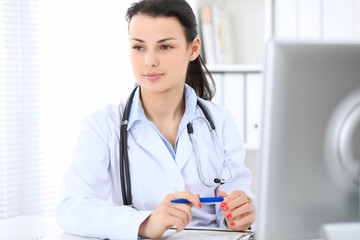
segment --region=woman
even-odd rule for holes
[[[119,156],[124,150],[119,151],[120,134],[119,127],[123,118],[124,104],[112,105],[89,116],[86,121],[75,151],[75,160],[64,179],[62,186],[62,200],[57,207],[57,219],[59,224],[65,231],[84,236],[121,239],[135,239],[139,236],[150,238],[159,238],[169,227],[176,226],[178,232],[190,225],[226,227],[237,230],[246,230],[253,224],[255,217],[254,197],[250,191],[251,177],[249,170],[244,166],[245,150],[233,119],[227,110],[210,102],[213,94],[205,77],[202,60],[199,55],[201,45],[197,34],[195,17],[190,7],[185,0],[144,0],[134,4],[128,9],[127,18],[129,25],[130,56],[134,75],[139,85],[135,91],[126,128],[127,132],[127,145],[131,184],[132,206],[124,205],[120,181]],[[219,142],[222,146],[232,174],[222,159],[203,112],[197,104],[197,100],[205,107],[215,124]],[[215,205],[201,205],[199,196],[203,197],[224,196],[224,201]],[[231,174],[233,179],[228,183],[212,186],[211,178],[229,179]],[[193,126],[195,143],[192,144],[187,131],[187,125],[190,121]],[[191,203],[172,203],[176,199],[186,199]]]

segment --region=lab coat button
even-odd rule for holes
[[[175,193],[179,191],[178,188],[174,188],[174,191]]]

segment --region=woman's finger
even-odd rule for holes
[[[245,230],[249,228],[255,219],[255,207],[253,203],[251,198],[246,195],[243,191],[234,191],[227,195],[224,200],[221,204],[222,212],[227,223],[228,227],[237,230]]]
[[[245,203],[247,204],[244,204],[237,208],[232,211],[234,216],[240,216],[245,214],[249,214],[250,213],[255,212],[255,208],[254,204],[250,203]]]
[[[228,223],[230,222],[229,227],[233,229],[240,230],[246,230],[251,226],[255,219],[255,214],[253,213],[249,214],[245,214],[240,216],[242,217],[237,217],[235,220],[231,221],[228,221]]]
[[[247,203],[242,205],[237,208],[233,209],[226,214],[225,216],[228,221],[231,221],[240,217],[251,214],[255,214],[255,208],[254,204],[250,203]]]
[[[226,199],[228,208],[229,211],[233,211],[233,210],[238,208],[239,207],[248,203],[249,201],[249,197],[247,195],[243,194],[237,194],[236,197]]]
[[[171,202],[171,200],[181,199],[185,199],[189,201],[191,206],[191,207],[196,206],[200,208],[202,207],[200,201],[199,196],[198,196],[194,194],[189,191],[184,191],[180,192],[174,193],[167,195],[166,199],[170,202]]]
[[[228,203],[238,198],[244,196],[248,196],[245,193],[245,192],[237,190],[235,191],[234,191],[227,196],[225,200]]]
[[[221,190],[219,190],[218,189],[217,194],[219,197],[225,197],[229,195],[225,192]]]
[[[230,210],[234,209],[242,204],[244,204],[245,203],[247,199],[245,193],[241,191],[234,191],[225,197],[223,202],[219,205],[222,209],[224,216],[228,215]]]
[[[183,204],[173,203],[173,208],[177,209],[177,210],[182,212],[185,213],[187,221],[188,224],[192,219],[191,206],[188,204]],[[175,211],[171,211],[173,212],[171,213],[176,215],[177,212]]]
[[[173,207],[171,207],[167,209],[167,214],[172,217],[176,218],[180,220],[183,226],[185,226],[187,225],[189,221],[188,220],[189,218],[187,213],[186,212]]]
[[[183,220],[178,217],[171,215],[170,214],[167,218],[167,229],[171,227],[176,226],[176,231],[179,232],[183,230],[186,226],[188,224],[185,224]]]

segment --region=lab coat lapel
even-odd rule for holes
[[[193,153],[194,149],[187,131],[188,130],[184,129],[179,139],[177,149],[176,158],[175,156],[176,163],[180,171],[181,171],[187,162],[190,158]]]
[[[145,125],[142,126],[138,125],[134,130],[134,136],[137,136],[136,141],[139,146],[140,146],[147,152],[152,156],[152,159],[156,159],[157,161],[161,161],[169,165],[170,166],[174,167],[174,161],[170,153],[161,138],[158,134],[151,126]]]

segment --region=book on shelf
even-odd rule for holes
[[[211,10],[210,6],[205,6],[200,9],[201,13],[200,15],[201,17],[201,35],[203,46],[203,52],[205,56],[205,62],[208,64],[216,64],[215,53],[214,37],[212,23],[211,14]]]
[[[208,64],[229,64],[233,63],[233,55],[231,29],[229,18],[229,15],[225,8],[215,5],[210,6],[205,6],[200,8],[201,14],[200,13],[201,23],[201,31],[203,46],[203,50],[205,57],[205,62]]]

